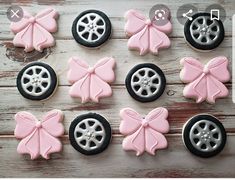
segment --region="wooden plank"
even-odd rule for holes
[[[115,70],[116,74],[116,80],[114,84],[124,84],[125,77],[131,68],[140,63],[153,63],[159,66],[165,74],[168,83],[181,83],[179,77],[179,73],[182,67],[180,65],[180,59],[184,57],[191,56],[200,59],[204,63],[208,62],[211,58],[222,55],[226,56],[231,60],[232,54],[232,39],[227,37],[217,49],[210,53],[203,53],[195,51],[188,46],[182,38],[174,38],[172,41],[172,45],[170,49],[160,51],[160,55],[156,56],[149,54],[143,56],[139,56],[137,51],[129,51],[126,45],[127,40],[113,39],[109,41],[107,45],[99,49],[91,50],[80,46],[73,40],[57,40],[56,48],[48,49],[41,53],[35,51],[31,53],[24,53],[23,48],[16,48],[10,43],[4,41],[0,47],[0,53],[1,57],[0,62],[0,86],[15,86],[15,80],[19,71],[30,61],[40,60],[50,64],[56,71],[59,77],[60,85],[69,85],[67,79],[68,63],[68,59],[73,56],[78,56],[87,61],[90,65],[94,65],[98,59],[108,56],[112,56],[116,59],[117,65]],[[231,61],[229,66],[231,67]]]
[[[235,132],[235,107],[230,96],[224,99],[218,99],[215,105],[211,105],[206,103],[196,104],[193,100],[185,99],[182,95],[183,85],[168,85],[163,95],[156,101],[149,103],[140,103],[131,98],[123,86],[118,87],[113,87],[113,96],[108,98],[101,99],[101,103],[93,103],[81,104],[79,99],[73,99],[68,95],[69,87],[67,86],[60,86],[54,96],[48,101],[37,102],[24,99],[19,93],[15,87],[0,88],[0,134],[12,134],[15,127],[15,122],[13,119],[14,114],[20,111],[29,111],[39,117],[41,117],[45,112],[56,108],[62,110],[65,114],[64,124],[67,131],[68,130],[70,123],[77,115],[89,112],[98,112],[110,121],[114,134],[119,133],[119,127],[120,121],[119,112],[122,108],[129,107],[134,109],[142,114],[146,114],[153,109],[160,106],[166,107],[169,111],[169,120],[171,129],[170,133],[181,132],[182,126],[187,120],[189,118],[199,113],[210,113],[218,117],[229,132]]]
[[[139,157],[135,157],[134,152],[124,152],[121,146],[122,137],[114,137],[108,149],[102,153],[94,156],[84,156],[74,150],[68,141],[67,137],[63,138],[63,153],[52,154],[51,159],[47,161],[43,159],[33,160],[35,161],[30,160],[29,155],[20,155],[16,153],[16,149],[18,142],[14,137],[4,137],[0,138],[0,158],[2,163],[0,163],[0,177],[32,177],[45,177],[55,178],[62,177],[92,177],[96,178],[101,177],[178,177],[235,177],[234,169],[235,165],[234,157],[235,155],[235,134],[228,136],[228,141],[223,151],[218,155],[212,158],[206,159],[200,158],[193,155],[185,148],[181,139],[181,135],[167,136],[169,147],[165,150],[159,150],[155,156],[148,155],[147,153]]]
[[[142,0],[130,1],[115,1],[103,0],[102,3],[98,1],[88,1],[84,0],[76,1],[77,0],[67,1],[64,0],[60,1],[56,0],[51,2],[41,1],[36,2],[28,1],[21,1],[17,3],[13,3],[23,6],[27,10],[32,13],[36,13],[40,10],[50,5],[51,5],[60,13],[60,17],[58,21],[59,31],[55,34],[54,34],[57,39],[72,39],[71,26],[73,21],[78,14],[83,11],[91,8],[100,10],[105,12],[109,16],[113,26],[113,33],[112,38],[126,38],[123,28],[124,28],[125,21],[123,17],[124,14],[127,10],[135,8],[143,12],[147,17],[152,6],[163,2],[160,0],[149,0],[144,2],[144,5]],[[220,4],[226,9],[227,17],[226,21],[224,23],[225,28],[226,36],[231,36],[232,32],[232,22],[231,17],[235,10],[235,1],[231,0],[230,1],[210,0],[207,1],[199,0],[195,2],[194,0],[187,0],[187,5],[191,3],[195,6],[198,7],[199,11],[205,11],[205,8],[210,5],[215,3]],[[13,33],[10,32],[9,25],[10,23],[5,14],[6,11],[13,1],[1,0],[0,13],[0,33],[1,39],[13,39]],[[183,25],[179,24],[176,18],[176,13],[178,8],[186,2],[182,0],[178,1],[168,0],[164,0],[164,4],[168,6],[171,11],[173,27],[174,29],[170,37],[183,37]]]

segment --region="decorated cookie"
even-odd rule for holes
[[[167,141],[163,134],[169,132],[169,125],[167,120],[168,114],[167,109],[161,107],[153,110],[146,116],[144,117],[131,108],[125,108],[120,111],[121,123],[119,129],[121,134],[127,137],[125,137],[122,144],[124,150],[129,151],[129,150],[136,151],[136,155],[138,156],[144,153],[145,151],[154,156],[157,149],[163,149],[167,148]]]
[[[87,155],[92,155],[100,153],[104,151],[108,146],[111,140],[112,135],[111,128],[111,127],[109,123],[105,118],[98,114],[94,113],[87,113],[89,114],[84,114],[79,116],[73,120],[70,126],[69,131],[69,137],[71,144],[74,148],[75,149],[81,153]]]
[[[22,139],[18,145],[17,150],[18,154],[30,154],[31,159],[36,159],[41,155],[44,159],[49,159],[49,155],[52,153],[59,152],[62,150],[62,145],[58,137],[64,135],[64,128],[62,123],[63,117],[63,113],[59,110],[52,110],[43,117],[41,121],[37,120],[35,116],[28,112],[23,111],[19,112],[15,115],[16,127],[14,133],[16,138]]]
[[[25,66],[19,73],[17,77],[17,87],[21,95],[26,98],[32,100],[42,100],[47,99],[51,96],[52,96],[57,87],[58,80],[56,74],[52,68],[47,64],[40,62],[34,62]]]
[[[170,33],[172,30],[172,25],[169,19],[166,24],[160,26],[156,24],[152,21],[150,19],[146,19],[141,13],[135,10],[130,10],[125,13],[125,18],[127,21],[125,26],[125,30],[126,34],[130,37],[128,41],[128,48],[132,50],[136,50],[140,51],[140,55],[143,55],[149,52],[153,53],[154,55],[158,54],[159,49],[168,48],[169,48],[171,43],[167,35],[166,34]]]
[[[78,43],[84,46],[91,48],[98,47],[100,46],[108,40],[111,34],[112,26],[111,28],[111,23],[107,15],[100,11],[96,10],[87,10],[78,15],[76,19],[74,21],[72,27],[72,32],[73,36],[77,42]]]
[[[69,61],[69,69],[68,74],[67,76],[69,81],[72,85],[70,89],[69,93],[71,97],[78,97],[82,99],[82,103],[89,102],[87,101],[99,102],[99,99],[103,97],[107,97],[112,95],[112,90],[109,84],[115,80],[114,68],[115,66],[115,61],[114,59],[110,57],[106,57],[100,60],[96,63],[94,67],[89,67],[87,63],[77,57],[72,57]]]
[[[137,65],[132,69],[130,70],[126,78],[125,82],[127,90],[132,97],[136,100],[142,102],[150,102],[155,100],[159,98],[163,93],[165,89],[166,84],[166,80],[164,74],[160,68],[153,64],[149,63],[144,63],[142,64]]]
[[[180,79],[185,83],[187,83],[183,91],[183,95],[188,98],[192,98],[196,99],[196,102],[199,103],[203,102],[205,100],[209,103],[215,103],[216,98],[220,98],[228,96],[229,92],[225,85],[222,83],[228,82],[230,79],[230,74],[228,70],[228,60],[226,57],[220,56],[209,61],[205,66],[197,60],[191,57],[187,57],[182,59],[180,64],[184,66],[180,73]]]
[[[49,47],[54,46],[55,42],[54,37],[50,34],[57,31],[57,27],[56,18],[58,17],[58,13],[52,8],[48,8],[39,12],[35,17],[31,15],[26,11],[23,12],[23,18],[18,22],[12,22],[10,26],[11,30],[16,34],[13,40],[13,42],[14,46],[19,47],[24,47],[26,52],[29,52],[34,50],[34,49],[41,52],[44,48],[48,48]]]
[[[223,40],[225,35],[224,34],[224,27],[222,21],[218,19],[215,15],[213,15],[214,19],[211,19],[211,14],[209,13],[203,13],[199,12],[201,13],[197,13],[192,16],[192,20],[187,20],[184,26],[184,33],[186,41],[194,48],[200,50],[211,50],[219,46]]]
[[[197,156],[206,158],[211,157],[216,155],[222,151],[226,143],[226,132],[222,124],[218,119],[213,116],[206,114],[200,114],[193,117],[187,121],[183,128],[183,138],[185,146],[187,147],[190,152]]]

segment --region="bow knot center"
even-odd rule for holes
[[[143,127],[147,127],[149,124],[147,120],[143,119],[142,124]]]
[[[146,19],[146,23],[145,21],[146,25],[148,25],[148,26],[152,24],[151,20],[149,18],[147,21]]]
[[[94,73],[94,69],[95,70],[93,67],[89,67],[88,71],[90,74]]]
[[[204,67],[203,72],[203,73],[207,74],[211,71],[206,67]]]
[[[40,121],[36,123],[36,128],[41,128],[42,127],[42,123]]]
[[[30,23],[35,23],[36,19],[35,17],[32,17],[29,19]]]

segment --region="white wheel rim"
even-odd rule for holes
[[[105,134],[106,136],[105,130],[101,122],[96,119],[92,118],[88,118],[90,119],[85,119],[78,123],[75,128],[74,132],[74,136],[77,143],[81,148],[87,151],[90,151],[101,147],[105,139]],[[91,123],[92,121],[92,125]]]
[[[159,91],[161,84],[161,79],[158,73],[154,70],[150,68],[143,68],[139,69],[135,72],[133,74],[131,78],[131,85],[132,89],[135,93],[137,95],[141,97],[147,98],[156,95]]]
[[[48,70],[42,66],[35,65],[28,68],[24,71],[21,80],[21,84],[24,91],[28,94],[34,96],[40,96],[44,94],[50,87],[51,80],[51,76]]]
[[[210,17],[208,16],[200,16],[193,20],[193,21],[191,24],[190,29],[190,33],[193,40],[197,43],[203,45],[210,45],[212,44],[219,38],[220,34],[220,27],[218,21],[214,20],[210,20]]]
[[[87,13],[78,20],[77,25],[77,34],[85,41],[91,43],[95,42],[101,39],[101,37],[105,34],[105,30],[106,24],[104,20],[99,14],[93,13]]]
[[[190,130],[189,135],[191,137],[189,137],[192,144],[197,150],[205,152],[210,152],[215,150],[221,145],[222,141],[222,134],[220,128],[213,122],[206,120],[200,120],[194,124]]]

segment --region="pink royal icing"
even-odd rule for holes
[[[167,109],[161,107],[153,110],[145,117],[144,118],[138,113],[134,110],[130,108],[125,108],[120,111],[120,117],[122,118],[121,123],[119,129],[121,134],[122,134],[126,136],[123,141],[122,145],[124,150],[129,151],[127,150],[131,150],[136,151],[136,155],[138,156],[144,153],[144,150],[152,155],[155,155],[155,151],[158,149],[163,149],[167,147],[167,141],[163,134],[163,133],[167,133],[169,130],[169,125],[167,120],[168,114],[168,113]]]
[[[205,100],[210,103],[215,103],[215,99],[228,96],[229,92],[225,85],[222,83],[224,83],[230,80],[230,74],[228,70],[228,59],[225,57],[222,56],[211,59],[205,66],[197,60],[191,57],[189,57],[183,58],[180,62],[182,66],[183,64],[183,68],[180,73],[180,79],[185,83],[187,83],[183,91],[183,95],[188,98],[192,98],[196,99],[196,102],[199,103],[203,102]]]
[[[18,22],[12,22],[10,26],[11,30],[16,34],[13,40],[13,42],[14,46],[19,47],[24,47],[26,52],[29,52],[34,50],[41,51],[45,48],[49,47],[54,46],[55,42],[54,38],[53,37],[50,33],[56,32],[57,30],[56,17],[57,19],[58,13],[52,8],[48,8],[46,9],[41,11],[34,17],[24,10],[24,14],[22,19]]]
[[[95,102],[99,102],[99,98],[111,96],[112,94],[112,90],[109,84],[115,80],[115,75],[113,70],[115,66],[115,62],[114,58],[106,57],[100,60],[96,63],[94,67],[89,67],[87,63],[84,61],[76,57],[72,57],[69,61],[69,67],[68,76],[67,76],[69,81],[72,85],[70,89],[69,93],[71,97],[79,97],[82,99],[82,103],[88,102],[90,100]]]
[[[16,138],[22,139],[18,145],[17,150],[18,154],[30,154],[31,159],[36,159],[41,155],[44,159],[49,159],[49,154],[56,152],[60,152],[62,149],[62,145],[58,138],[56,138],[64,134],[64,128],[61,122],[63,119],[63,113],[59,110],[52,110],[45,115],[42,119],[42,121],[38,121],[35,116],[30,113],[23,111],[19,112],[15,115],[16,127],[14,133]]]
[[[171,43],[166,33],[170,33],[172,30],[172,25],[170,21],[166,24],[162,26],[158,26],[152,22],[139,12],[135,10],[130,10],[126,12],[125,17],[127,21],[125,27],[125,31],[128,36],[131,36],[127,44],[129,49],[138,50],[140,51],[140,55],[143,55],[149,52],[149,51],[156,55],[157,54],[159,49],[171,47],[170,46]]]

